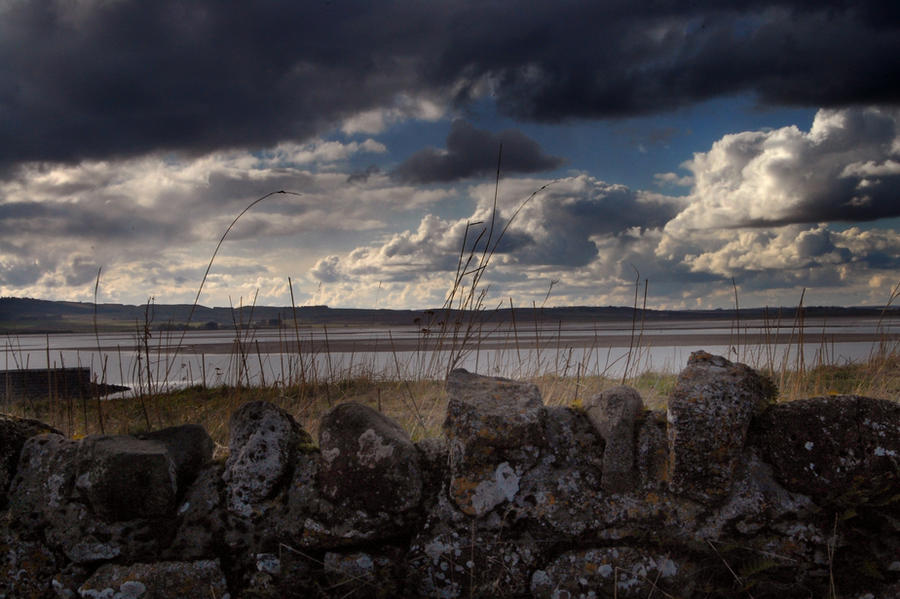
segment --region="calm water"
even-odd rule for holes
[[[758,366],[779,365],[786,359],[793,365],[801,356],[807,365],[866,360],[880,340],[900,335],[900,321],[880,322],[876,319],[837,319],[831,322],[807,320],[803,331],[808,342],[800,345],[791,323],[741,322],[739,331],[728,321],[652,323],[631,339],[632,322],[592,324],[586,323],[523,325],[516,332],[507,327],[487,326],[460,351],[432,351],[417,348],[429,337],[416,328],[376,328],[354,327],[304,329],[300,332],[301,352],[284,349],[296,340],[294,330],[222,331],[191,331],[183,336],[180,332],[154,332],[144,348],[133,333],[71,334],[7,336],[0,338],[0,369],[89,366],[99,381],[142,388],[198,384],[234,384],[238,378],[246,385],[316,379],[330,380],[356,374],[388,378],[443,378],[450,359],[457,366],[481,373],[514,377],[546,373],[620,376],[627,369],[632,374],[648,370],[675,372],[683,367],[691,352],[700,349]],[[776,333],[783,335],[781,343],[776,342]]]

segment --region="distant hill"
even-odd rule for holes
[[[0,299],[0,333],[93,332],[95,313],[98,331],[134,331],[147,325],[152,329],[184,329],[192,310],[189,304],[147,305],[101,304],[6,297]],[[190,320],[190,328],[214,329],[294,327],[295,318],[299,326],[320,325],[369,325],[434,327],[445,321],[468,321],[470,314],[439,309],[419,310],[357,309],[333,308],[326,306],[280,307],[262,306],[235,308],[198,306]],[[635,318],[647,321],[674,320],[735,320],[735,311],[726,309],[677,311],[671,310],[635,310],[629,307],[602,307],[572,306],[568,307],[499,309],[485,311],[478,316],[485,322],[509,322],[515,319],[518,323],[543,322],[614,322],[629,321]],[[812,318],[877,317],[886,312],[891,318],[900,317],[900,307],[809,307],[803,309],[804,316]],[[797,308],[741,308],[738,319],[794,319]]]

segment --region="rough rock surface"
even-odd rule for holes
[[[179,492],[183,491],[196,477],[199,472],[212,458],[214,446],[213,440],[202,426],[194,424],[188,424],[135,435],[139,439],[161,443],[165,447],[175,466]]]
[[[228,595],[228,590],[224,575],[218,562],[209,560],[190,562],[159,562],[146,564],[140,563],[127,566],[108,564],[100,567],[78,590],[80,597],[87,599],[118,599],[212,597],[222,599]]]
[[[461,531],[449,528],[422,535],[413,540],[408,556],[409,564],[408,592],[410,596],[455,598],[460,597],[516,597],[527,594],[530,574],[537,566],[544,554],[539,545],[526,536],[517,538],[515,542],[508,542],[499,531]]]
[[[758,447],[766,461],[771,464],[778,480],[789,489],[818,498],[832,497],[855,490],[873,489],[877,486],[893,481],[900,467],[900,404],[853,396],[833,396],[800,400],[770,407],[758,420],[754,428],[753,443]]]
[[[406,432],[396,423],[372,408],[352,402],[337,406],[325,414],[320,423],[319,438],[320,457],[319,481],[323,494],[328,498],[339,503],[346,502],[374,513],[381,511],[397,513],[406,511],[418,505],[421,499],[422,479],[419,453]]]
[[[287,415],[272,405],[255,403],[242,408],[234,422],[233,461],[209,462],[205,433],[186,427],[135,437],[95,437],[74,441],[52,433],[32,437],[23,443],[7,510],[0,516],[0,597],[229,597],[236,599],[298,597],[665,597],[717,599],[748,596],[760,599],[839,596],[857,599],[895,597],[900,586],[900,409],[895,402],[854,397],[820,398],[756,410],[768,393],[752,393],[756,374],[723,359],[701,354],[681,378],[680,401],[695,397],[702,410],[683,409],[669,420],[663,412],[640,411],[629,418],[634,461],[627,491],[604,487],[617,435],[595,427],[584,410],[544,406],[533,385],[460,372],[451,375],[446,437],[411,443],[391,421],[353,405],[334,411],[351,415],[326,424],[328,435],[344,435],[341,454],[350,456],[343,476],[324,477],[326,452],[339,446],[330,439],[319,452]],[[708,459],[716,480],[714,495],[689,476],[682,486],[670,485],[672,460],[702,446],[722,450]],[[412,463],[419,473],[368,503],[361,492],[385,483],[365,476],[387,465],[383,478],[399,476]],[[714,431],[711,423],[750,411],[750,430]],[[670,444],[669,428],[696,435],[689,446]],[[239,497],[250,510],[235,509],[234,485],[244,481],[250,490]],[[410,501],[409,483],[420,490],[418,500]],[[249,483],[255,467],[259,465],[258,488]],[[689,427],[693,413],[703,426]]]
[[[174,533],[177,499],[177,465],[162,442],[128,436],[92,436],[76,441],[54,434],[33,436],[23,444],[9,513],[17,526],[27,531],[40,531],[48,547],[64,554],[72,563],[81,564],[110,559],[130,560],[155,558]],[[186,468],[185,484],[191,483]]]
[[[542,529],[549,529],[551,535],[579,535],[592,528],[597,523],[597,510],[601,509],[603,494],[601,486],[604,449],[604,442],[587,417],[581,412],[565,407],[547,408],[546,425],[548,448],[543,453],[538,464],[523,475],[518,492],[511,507],[511,514],[517,518],[536,523],[538,530],[533,534],[540,535]]]
[[[734,470],[742,453],[747,432],[752,417],[762,412],[774,398],[776,390],[770,381],[746,365],[731,362],[723,358],[700,351],[692,353],[687,366],[680,374],[667,405],[670,488],[676,493],[707,503],[719,501],[729,494]]]
[[[61,432],[37,420],[21,418],[0,414],[0,510],[7,506],[7,494],[10,485],[15,475],[21,449],[27,439],[38,434],[51,433],[62,434]]]
[[[661,596],[690,596],[694,588],[693,579],[695,567],[667,554],[642,552],[629,547],[608,547],[570,552],[562,555],[550,563],[546,568],[535,571],[531,579],[530,590],[536,599],[560,599],[564,597],[600,597],[645,598],[657,593]]]
[[[50,583],[59,568],[58,562],[53,552],[36,538],[12,533],[7,527],[0,526],[0,597],[8,598],[47,596]]]
[[[177,490],[177,474],[175,465],[164,444],[153,441],[140,440],[129,436],[86,437],[79,445],[77,460],[77,477],[75,481],[76,490],[89,506],[93,514],[111,522],[132,520],[142,518],[160,518],[174,513]]]
[[[503,378],[480,376],[458,368],[449,374],[447,382],[448,402],[447,416],[443,428],[449,442],[450,456],[450,495],[463,512],[470,515],[482,516],[503,502],[512,500],[518,489],[518,484],[522,474],[536,463],[541,449],[547,445],[544,422],[546,413],[537,387],[532,384],[518,382]]]
[[[631,490],[636,486],[635,457],[635,422],[643,409],[643,402],[637,391],[632,388],[624,386],[618,386],[606,390],[590,398],[585,402],[584,407],[586,413],[605,441],[605,450],[603,454],[603,473],[602,486],[605,491],[612,493],[619,493]]]
[[[289,473],[291,464],[300,447],[310,445],[313,441],[289,413],[267,402],[256,401],[246,403],[233,413],[229,422],[230,435],[229,454],[223,476],[226,486],[226,503],[229,509],[242,516],[250,516],[259,505],[274,492]]]
[[[669,478],[668,471],[669,461],[667,433],[667,417],[665,411],[645,411],[636,425],[638,429],[636,445],[636,465],[640,486],[644,490],[659,490]]]

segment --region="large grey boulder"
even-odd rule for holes
[[[62,434],[61,432],[37,420],[21,418],[0,414],[0,509],[4,509],[7,504],[7,492],[15,474],[21,450],[26,440],[31,437],[40,434],[49,433]]]
[[[421,500],[422,478],[419,453],[407,434],[397,423],[375,410],[358,403],[350,402],[338,405],[325,414],[320,423],[319,442],[321,461],[319,472],[319,481],[323,494],[332,501],[349,503],[374,513],[381,511],[400,513],[417,506]]]
[[[229,422],[230,433],[229,454],[223,475],[226,486],[226,504],[228,509],[239,515],[248,517],[261,507],[262,502],[274,494],[290,472],[292,462],[300,447],[312,444],[312,439],[287,412],[268,402],[255,401],[246,403],[233,413]]]
[[[749,367],[702,351],[692,353],[685,369],[681,373],[667,405],[670,486],[673,492],[706,503],[714,503],[723,499],[730,493],[733,474],[743,450],[748,429],[752,418],[761,413],[774,399],[777,390],[769,380]]]
[[[202,426],[194,424],[187,424],[136,435],[137,439],[161,443],[165,447],[175,466],[179,494],[190,485],[201,470],[212,458],[214,447],[213,440]]]
[[[179,466],[163,442],[129,436],[92,436],[72,441],[54,433],[31,437],[23,446],[11,494],[10,513],[16,526],[26,531],[39,532],[50,547],[64,554],[69,561],[79,564],[115,559],[130,560],[155,558],[174,532],[177,502]]]
[[[815,497],[819,502],[832,499],[842,494],[881,492],[891,495],[900,487],[900,403],[857,396],[833,396],[807,399],[771,406],[755,423],[752,441],[767,462],[772,465],[776,478],[788,489]]]
[[[141,440],[128,436],[86,437],[81,443],[78,451],[76,489],[80,497],[87,502],[93,514],[111,522],[132,520],[142,518],[160,518],[174,514],[177,490],[177,473],[175,465],[163,443]]]
[[[580,535],[596,526],[603,507],[601,487],[604,441],[583,412],[566,407],[557,406],[546,409],[546,431],[548,446],[544,451],[538,464],[526,471],[519,482],[519,490],[510,506],[511,516],[535,524],[539,535],[546,530],[551,536],[566,535]]]
[[[537,462],[542,448],[547,445],[545,431],[545,410],[539,391],[535,385],[497,377],[479,376],[460,368],[449,373],[447,381],[448,403],[447,414],[443,427],[450,449],[450,494],[460,510],[469,515],[482,516],[505,501],[511,501],[517,492],[521,476]]]
[[[204,560],[191,562],[173,562],[139,563],[128,566],[109,564],[100,567],[78,590],[81,597],[121,599],[211,597],[223,598],[229,596],[225,577],[217,560]]]
[[[57,434],[44,434],[28,438],[22,449],[16,476],[13,480],[10,495],[10,512],[14,520],[24,525],[44,526],[51,513],[63,509],[70,498],[76,477],[76,466],[80,443]]]
[[[404,491],[396,492],[382,490],[378,499],[372,505],[386,508],[373,510],[366,508],[360,493],[366,489],[341,490],[333,499],[325,495],[321,483],[320,471],[325,463],[317,451],[298,456],[293,474],[285,492],[279,496],[281,505],[278,510],[268,513],[264,523],[272,527],[279,539],[287,539],[292,546],[304,549],[336,549],[350,546],[371,545],[378,540],[394,538],[405,533],[419,517],[419,512],[410,501],[417,488],[421,489],[421,480],[400,483]],[[393,475],[398,475],[410,462],[401,462]]]
[[[630,387],[618,386],[606,390],[588,399],[584,404],[584,409],[592,423],[605,441],[605,449],[603,455],[603,471],[602,486],[605,491],[612,493],[620,493],[630,491],[636,486],[637,480],[635,468],[635,424],[643,408],[643,402],[637,391]]]

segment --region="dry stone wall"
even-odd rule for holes
[[[867,599],[900,597],[900,404],[849,395],[778,404],[772,383],[751,368],[697,351],[680,376],[665,412],[646,411],[634,389],[615,387],[587,401],[583,410],[546,406],[534,384],[455,371],[447,378],[448,408],[442,436],[414,443],[395,422],[366,406],[342,403],[322,418],[318,444],[285,412],[267,402],[246,403],[231,416],[228,460],[212,462],[212,442],[202,427],[183,426],[143,435],[69,439],[41,424],[0,418],[0,597],[174,598],[355,597],[705,597],[832,597]]]

